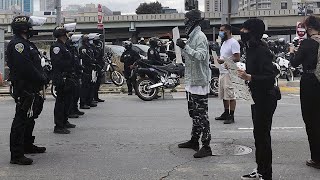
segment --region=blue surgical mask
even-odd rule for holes
[[[222,39],[224,39],[225,35],[225,32],[223,31],[219,31],[219,37]]]

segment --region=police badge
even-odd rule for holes
[[[57,47],[53,48],[53,50],[54,54],[58,54],[60,52],[60,48],[58,47]]]
[[[22,53],[24,49],[24,45],[21,43],[19,43],[15,45],[15,48],[17,52]]]

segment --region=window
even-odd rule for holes
[[[282,2],[281,5],[281,9],[288,9],[287,4],[286,2]]]

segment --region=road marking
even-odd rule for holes
[[[304,127],[273,127],[272,130],[281,130],[296,129],[304,129]],[[238,130],[253,130],[253,128],[238,128]]]

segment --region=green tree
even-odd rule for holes
[[[161,2],[160,4],[157,0],[157,2],[145,3],[141,3],[137,9],[136,10],[136,14],[161,14],[162,12],[162,7]]]

